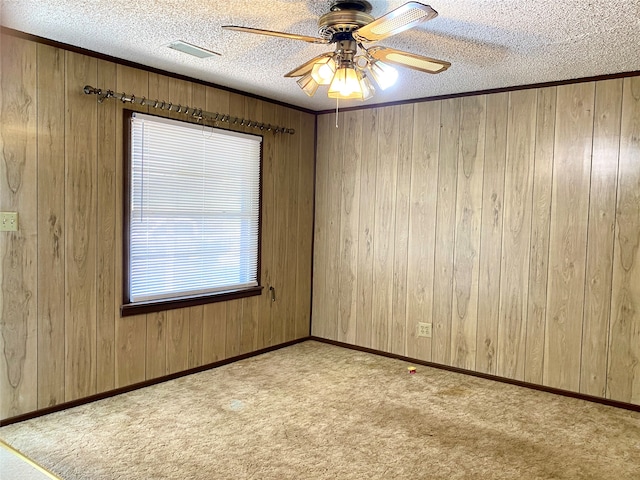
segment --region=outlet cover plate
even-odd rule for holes
[[[431,338],[432,336],[432,323],[429,323],[419,322],[417,328],[417,335],[418,337],[422,337]]]
[[[0,212],[0,231],[18,231],[18,212]]]

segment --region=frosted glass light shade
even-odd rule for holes
[[[367,100],[373,96],[375,92],[374,88],[367,76],[360,72],[358,72],[360,86],[362,93],[361,100]]]
[[[397,70],[389,65],[382,62],[378,60],[371,62],[369,70],[374,78],[379,87],[384,90],[391,86],[396,82],[398,75]]]
[[[309,96],[313,96],[316,92],[319,86],[319,84],[314,80],[310,74],[308,74],[298,79],[297,83],[304,92]]]
[[[334,60],[330,57],[326,57],[317,61],[312,68],[311,75],[316,82],[320,85],[329,85],[333,79],[336,69],[336,65]]]
[[[352,67],[342,67],[337,69],[329,88],[328,95],[331,98],[354,99],[362,99],[362,92],[359,78],[356,70]]]

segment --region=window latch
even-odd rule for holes
[[[275,287],[271,286],[270,285],[269,289],[271,296],[272,303],[273,302],[277,301],[276,300]]]

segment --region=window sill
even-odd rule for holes
[[[238,290],[233,290],[207,295],[185,297],[157,300],[152,301],[123,304],[120,309],[121,317],[136,315],[201,305],[211,303],[226,301],[260,295],[263,289],[262,285]]]

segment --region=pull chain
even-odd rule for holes
[[[338,123],[338,119],[339,103],[339,99],[340,98],[336,97],[336,120],[335,127],[338,128],[339,128]]]

